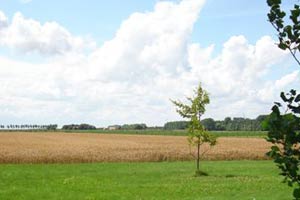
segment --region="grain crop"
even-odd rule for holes
[[[38,133],[18,132],[0,132],[0,163],[79,163],[86,162],[127,162],[164,161],[187,160],[192,160],[195,147],[189,147],[186,136],[160,136],[138,135],[104,134],[72,133],[60,133],[42,132]],[[227,160],[254,159],[256,160],[267,159],[265,154],[271,146],[262,138],[256,138],[220,137],[217,141],[217,145],[212,148],[201,158],[207,160]],[[204,146],[200,148],[203,153],[210,147]]]

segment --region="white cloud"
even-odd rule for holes
[[[201,49],[199,44],[191,44],[189,50],[189,61],[192,68],[191,72],[186,75],[188,77],[194,77],[195,82],[201,81],[206,89],[210,92],[212,101],[209,107],[207,115],[216,118],[223,118],[227,116],[240,116],[255,117],[259,114],[269,112],[269,108],[277,97],[279,92],[298,77],[298,71],[286,76],[278,81],[264,80],[270,73],[271,68],[280,64],[288,58],[287,53],[280,50],[274,45],[274,41],[269,36],[265,36],[258,40],[254,45],[249,43],[244,36],[232,36],[228,41],[224,43],[221,53],[215,57],[212,57],[213,45],[207,48]]]
[[[288,91],[293,88],[297,89],[299,82],[300,79],[299,74],[299,70],[296,70],[283,76],[277,80],[273,81],[267,81],[263,83],[262,84],[261,82],[262,86],[259,90],[258,89],[257,96],[260,101],[260,103],[268,103],[282,100],[279,97],[280,92],[283,91],[287,92]]]
[[[161,124],[169,120],[180,119],[169,99],[181,99],[186,95],[191,95],[193,89],[201,81],[205,89],[209,91],[211,98],[211,103],[207,110],[207,115],[216,118],[223,118],[227,116],[243,116],[252,117],[268,111],[273,102],[274,95],[299,77],[298,70],[292,73],[286,72],[277,81],[268,79],[273,67],[285,61],[288,57],[274,45],[274,41],[268,36],[264,36],[254,44],[250,44],[244,36],[232,36],[224,44],[221,52],[214,56],[214,44],[204,48],[199,44],[189,42],[193,28],[204,2],[203,0],[184,0],[179,3],[163,2],[158,2],[152,12],[135,13],[125,20],[117,31],[115,37],[88,55],[76,50],[82,48],[83,42],[82,38],[72,36],[67,30],[54,22],[42,24],[36,21],[24,18],[21,14],[16,14],[11,24],[4,30],[5,39],[0,39],[0,43],[13,48],[20,48],[26,52],[36,51],[43,54],[63,54],[40,64],[35,64],[11,60],[0,56],[0,106],[0,119],[30,120],[39,122],[68,123],[76,123],[85,122],[101,125],[120,123],[145,122],[149,124]]]
[[[90,58],[91,65],[90,70],[91,74],[96,77],[100,76],[108,80],[122,81],[133,80],[139,81],[141,79],[150,79],[162,73],[166,73],[172,75],[180,73],[187,69],[186,57],[187,41],[192,31],[194,23],[197,19],[200,10],[204,2],[203,0],[186,0],[177,4],[169,2],[161,2],[157,3],[153,12],[139,13],[132,14],[128,19],[123,22],[114,39],[108,41],[93,54]]]
[[[0,32],[1,30],[1,29],[5,28],[8,24],[8,20],[4,13],[1,11],[0,12]]]
[[[283,88],[299,79],[299,70],[295,71],[291,73],[284,76],[275,82],[275,87],[278,88]]]
[[[14,15],[10,24],[7,23],[7,19],[4,13],[0,12],[0,45],[7,46],[12,49],[27,53],[37,52],[43,55],[53,55],[62,54],[74,51],[81,51],[87,48],[93,47],[94,43],[91,41],[75,36],[71,35],[71,33],[57,23],[55,22],[47,22],[43,24],[35,20],[26,18],[19,12]]]
[[[194,44],[189,47],[189,61],[192,68],[192,74],[196,79],[200,79],[205,85],[219,97],[231,95],[240,95],[238,96],[252,95],[252,91],[261,86],[261,76],[268,72],[270,66],[276,63],[280,63],[285,57],[285,53],[276,48],[270,37],[266,36],[263,37],[254,45],[249,44],[247,40],[244,36],[232,36],[224,45],[221,54],[213,58],[211,57],[213,46],[203,49],[200,48],[199,44]]]

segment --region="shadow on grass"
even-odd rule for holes
[[[229,178],[240,177],[237,175],[229,174],[224,176],[226,177],[224,178]]]
[[[197,171],[196,171],[194,175],[194,177],[201,177],[206,176],[220,178],[252,178],[256,179],[254,178],[259,178],[259,176],[255,176],[243,175],[236,175],[232,174],[220,175],[222,176],[218,175],[210,175],[207,173],[203,171],[199,171],[201,170]]]
[[[224,176],[216,176],[218,177],[233,178],[247,178],[250,179],[248,178],[252,179],[256,179],[260,177],[258,176],[254,176],[244,175],[240,175],[228,174]]]
[[[204,176],[208,176],[208,173],[205,172],[200,170],[196,170],[195,173],[195,175],[193,176],[197,177]]]

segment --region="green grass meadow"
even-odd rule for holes
[[[134,200],[151,199],[172,200],[176,199],[181,200],[185,199],[218,200],[226,199],[227,200],[287,200],[292,199],[292,188],[282,183],[282,177],[278,175],[279,172],[272,161],[203,161],[201,164],[202,170],[208,172],[210,176],[194,177],[195,166],[193,162],[168,162],[146,163],[104,163],[82,164],[38,164],[0,165],[0,200],[36,200],[41,199],[45,200],[49,199],[74,200],[114,199],[119,200],[123,199]]]

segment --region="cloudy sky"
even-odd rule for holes
[[[141,1],[131,0],[114,0],[106,1],[98,0],[72,1],[0,0],[0,124],[21,124],[26,123],[43,124],[56,123],[60,125],[71,123],[88,123],[100,126],[112,124],[137,123],[142,122],[152,125],[163,125],[166,121],[181,120],[169,99],[183,99],[191,94],[200,81],[210,95],[211,101],[204,116],[222,120],[225,116],[254,118],[258,115],[268,113],[274,101],[278,100],[279,91],[299,88],[299,68],[289,55],[276,47],[276,34],[267,20],[268,7],[264,1],[232,0],[193,0],[171,1],[145,0]],[[288,8],[295,2],[289,1],[290,5],[285,2],[284,7]]]

